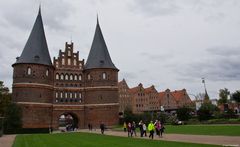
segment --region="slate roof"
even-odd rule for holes
[[[87,61],[85,65],[85,69],[103,68],[107,68],[116,69],[118,70],[113,63],[109,54],[104,38],[102,34],[102,32],[98,21],[97,19],[97,23],[94,37],[90,51]]]
[[[23,63],[32,63],[48,65],[52,66],[52,64],[47,44],[45,35],[44,30],[41,14],[41,10],[39,7],[39,10],[38,15],[36,19],[33,27],[29,37],[25,46],[20,57],[18,57],[16,63],[14,64]]]

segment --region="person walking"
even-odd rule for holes
[[[132,135],[134,132],[135,138],[137,136],[136,131],[136,124],[133,120],[132,125]]]
[[[143,124],[142,120],[141,120],[138,125],[139,125],[140,132],[140,136],[143,137]]]
[[[151,121],[148,126],[148,129],[150,133],[149,138],[151,137],[153,140],[154,134],[154,129],[155,127],[152,121]]]
[[[160,136],[161,138],[164,131],[165,128],[163,123],[160,122],[161,126],[160,132]]]
[[[128,132],[128,137],[130,137],[131,136],[132,138],[132,125],[129,121],[127,128]]]
[[[103,122],[102,121],[100,125],[101,133],[102,134],[104,134],[105,126]]]
[[[127,125],[125,121],[123,125],[124,132],[126,132],[127,128]]]
[[[143,136],[144,134],[146,138],[147,135],[146,131],[147,129],[146,124],[144,122],[143,125]]]

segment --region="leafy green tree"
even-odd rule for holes
[[[226,88],[222,89],[220,89],[219,92],[219,98],[218,103],[220,104],[224,104],[228,102],[228,96],[230,95],[230,91]]]
[[[237,102],[240,103],[240,90],[238,90],[231,95],[231,99],[232,99]]]
[[[8,106],[11,102],[11,94],[9,93],[9,89],[6,87],[4,85],[2,81],[0,81],[0,116],[4,116],[5,115],[5,111]]]
[[[6,110],[4,121],[4,132],[11,133],[16,133],[16,132],[20,127],[21,129],[22,123],[21,119],[22,115],[22,112],[20,107],[14,103],[10,103],[12,104],[9,104]]]
[[[197,112],[198,116],[198,119],[201,121],[205,120],[209,120],[209,119],[213,118],[213,115],[215,111],[219,111],[217,107],[209,102],[206,102],[205,104],[204,102]]]
[[[179,120],[186,121],[190,119],[191,117],[190,113],[192,110],[192,109],[186,106],[182,106],[184,107],[179,108],[176,113],[177,113],[177,117]]]

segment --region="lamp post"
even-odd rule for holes
[[[209,101],[209,98],[206,87],[205,78],[203,76],[202,80],[203,86],[204,84],[205,94],[204,101]]]

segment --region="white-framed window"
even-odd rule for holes
[[[64,80],[64,76],[65,75],[61,74],[60,79],[63,80]]]
[[[72,93],[69,93],[69,97],[72,98]]]
[[[65,98],[68,98],[68,94],[69,93],[65,92]]]
[[[91,79],[91,75],[89,73],[87,76],[88,81],[89,80]]]
[[[57,81],[58,79],[59,81],[59,74],[57,73],[55,77]]]
[[[74,94],[74,98],[77,98],[77,93],[75,92]]]
[[[81,100],[82,97],[82,93],[79,93],[79,97]]]
[[[73,62],[74,66],[78,65],[77,64],[76,59],[74,59]]]
[[[82,79],[82,75],[79,75],[79,79],[81,82]]]
[[[47,69],[46,72],[46,76],[50,75],[49,74],[49,69]]]
[[[31,71],[32,72],[30,67],[28,67],[27,70],[27,75],[31,75]]]
[[[73,75],[71,74],[70,76],[70,80],[73,80]]]
[[[71,65],[71,58],[68,58],[68,65]]]
[[[105,72],[102,74],[102,79],[104,79],[105,80],[107,76]]]
[[[65,75],[65,80],[68,80],[69,78],[68,74]]]
[[[62,58],[62,65],[65,65],[65,60],[66,59]]]
[[[55,94],[56,99],[57,98],[59,97],[58,92],[55,93]]]
[[[75,73],[74,78],[74,80],[77,80],[78,77]]]
[[[68,50],[68,56],[71,56],[71,52],[72,51]]]
[[[56,66],[58,69],[59,65],[58,61],[56,61],[56,62]]]
[[[60,98],[63,98],[63,94],[64,93],[60,92]]]

